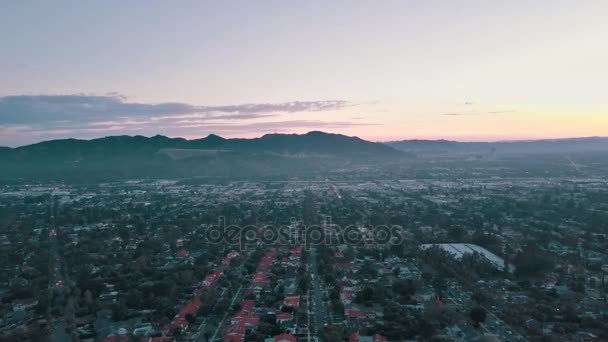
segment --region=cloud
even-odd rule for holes
[[[181,128],[204,128],[208,130],[220,132],[244,132],[260,130],[274,130],[283,129],[306,128],[315,129],[340,128],[344,128],[356,126],[371,126],[378,125],[375,123],[355,123],[347,121],[332,121],[310,120],[289,120],[285,121],[275,121],[259,122],[244,124],[238,124],[222,123],[209,125],[205,124],[186,124],[178,127]]]
[[[60,95],[14,96],[0,97],[0,145],[14,146],[44,140],[70,137],[79,138],[92,138],[101,136],[125,134],[184,136],[195,137],[211,133],[231,135],[243,135],[260,134],[276,131],[291,131],[325,129],[338,129],[356,126],[376,125],[374,123],[324,120],[298,120],[301,116],[288,120],[285,114],[296,113],[336,111],[354,105],[349,102],[339,100],[305,101],[214,106],[202,106],[183,103],[171,102],[154,104],[129,102],[122,95],[112,93],[101,96],[91,95]]]
[[[516,111],[514,110],[499,110],[495,111],[474,112],[471,111],[467,112],[455,112],[443,113],[440,115],[451,116],[477,116],[486,115],[503,114],[516,113]]]
[[[344,121],[298,120],[269,121],[242,123],[229,120],[224,122],[202,123],[185,123],[159,126],[152,122],[143,122],[133,121],[129,123],[108,121],[92,123],[87,126],[47,128],[24,125],[0,126],[0,146],[19,146],[37,141],[63,138],[67,137],[85,139],[96,138],[101,136],[126,134],[133,135],[137,134],[150,136],[158,134],[195,138],[205,136],[211,133],[230,136],[243,136],[260,135],[273,132],[288,133],[302,131],[340,129],[358,126],[374,126],[380,124],[374,123],[368,123]]]
[[[356,126],[368,126],[379,125],[375,123],[355,123],[347,121],[296,120],[270,121],[243,123],[237,123],[230,121],[221,122],[193,120],[181,120],[175,122],[168,127],[176,131],[193,130],[200,129],[218,134],[226,133],[259,131],[266,132],[270,130],[302,128],[318,129],[329,128],[344,128]],[[167,129],[167,127],[159,128],[154,122],[142,121],[120,122],[107,121],[92,123],[85,127],[81,126],[73,126],[67,125],[51,129],[33,126],[21,125],[12,132],[54,135],[59,134],[96,133],[101,132],[122,130],[141,131],[147,131],[153,134],[159,129]]]
[[[82,124],[88,122],[138,118],[159,119],[171,119],[186,115],[211,118],[236,119],[251,119],[270,116],[280,113],[315,112],[339,110],[352,104],[341,100],[301,101],[278,103],[244,104],[216,106],[204,106],[173,102],[159,103],[154,104],[146,103],[127,102],[126,98],[118,94],[111,93],[103,96],[78,94],[74,95],[24,95],[0,97],[0,125],[28,124],[53,126],[68,123],[75,123]]]

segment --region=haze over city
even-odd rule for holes
[[[303,133],[318,129],[378,141],[410,139],[451,139],[463,141],[486,141],[596,136],[605,136],[608,131],[608,66],[608,23],[605,19],[608,8],[606,1],[516,1],[504,3],[481,1],[314,1],[296,2],[274,1],[219,2],[199,1],[160,2],[138,1],[69,2],[24,1],[0,4],[0,146],[19,146],[46,140],[65,138],[94,138],[112,135],[161,135],[198,139],[212,133],[227,137],[257,137],[269,133]]]

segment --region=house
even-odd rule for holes
[[[271,249],[267,251],[265,255],[260,261],[257,268],[259,272],[264,272],[269,270],[274,262],[275,262],[277,254],[277,250]]]
[[[296,342],[297,340],[295,336],[288,334],[279,334],[281,335],[277,335],[272,338],[268,338],[263,341],[267,342]]]
[[[286,279],[288,280],[284,280],[283,284],[284,290],[284,296],[294,296],[297,294],[298,288],[294,279]]]
[[[245,335],[247,332],[247,330],[244,324],[236,324],[234,325],[230,325],[226,330],[225,334],[224,334],[222,339],[223,341],[232,342],[243,342],[244,340]]]
[[[223,260],[223,264],[225,265],[229,265],[232,259],[236,258],[241,255],[236,251],[233,250],[229,252]]]
[[[296,309],[299,309],[300,302],[300,298],[297,296],[293,296],[295,297],[286,297],[283,302],[284,306],[288,306],[292,307]]]
[[[575,340],[577,342],[589,342],[598,340],[598,336],[588,332],[582,331],[576,333]]]
[[[253,285],[262,287],[265,285],[270,284],[271,280],[270,279],[271,274],[266,272],[257,272],[259,273],[254,274],[252,281]]]
[[[197,298],[196,298],[189,301],[178,313],[175,317],[171,324],[165,328],[165,331],[170,331],[176,328],[184,329],[188,328],[190,324],[186,318],[187,315],[191,315],[195,316],[202,305],[202,302]]]
[[[300,260],[302,255],[303,250],[303,246],[298,246],[290,251],[290,255],[289,259],[294,260]]]
[[[202,283],[203,287],[208,288],[214,287],[221,276],[223,276],[223,272],[221,271],[216,271],[206,276]]]
[[[269,270],[273,263],[274,263],[274,259],[272,258],[265,257],[261,259],[258,265],[258,270],[262,271],[265,270]]]
[[[372,308],[364,306],[360,306],[355,304],[344,305],[344,310],[346,318],[352,320],[365,320],[370,319],[374,320],[378,318],[378,317],[382,315],[382,311],[381,306],[372,307]]]
[[[245,314],[241,311],[240,311],[231,317],[230,322],[231,325],[235,325],[242,324],[247,328],[253,328],[257,327],[260,321],[260,317],[258,316],[249,316]]]
[[[231,317],[230,322],[231,325],[241,325],[247,329],[252,329],[257,327],[260,321],[260,317],[253,314],[254,312],[255,300],[244,300],[240,302],[241,309]]]
[[[32,299],[18,300],[14,301],[13,306],[13,312],[21,311],[25,311],[34,307],[38,304],[38,300],[34,298],[30,298]]]
[[[255,300],[244,300],[240,302],[241,309],[240,311],[249,316],[250,317],[251,317],[254,311],[255,304]]]
[[[244,336],[256,329],[259,323],[260,319],[258,316],[246,317],[234,317],[234,315],[231,319],[231,324],[226,329],[223,338],[224,341],[236,342],[240,342],[244,341]]]
[[[276,321],[279,323],[284,323],[293,320],[293,314],[289,312],[280,312],[280,313],[276,315]]]
[[[354,299],[355,295],[354,291],[352,288],[348,287],[341,287],[340,292],[340,299],[344,305],[347,305],[352,303]]]

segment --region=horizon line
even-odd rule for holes
[[[565,140],[584,139],[601,139],[608,138],[608,136],[577,136],[557,137],[535,138],[507,139],[494,140],[490,139],[478,140],[466,140],[443,138],[409,138],[385,140],[366,139],[355,135],[349,135],[340,133],[336,133],[317,130],[312,130],[305,133],[278,133],[276,132],[264,133],[258,136],[248,138],[242,137],[224,137],[218,134],[213,133],[200,137],[191,137],[187,138],[182,136],[171,136],[159,134],[149,135],[136,134],[132,135],[128,134],[108,135],[91,138],[75,138],[71,137],[43,140],[28,144],[15,146],[0,146],[0,148],[6,148],[15,149],[52,141],[68,140],[87,141],[97,140],[114,137],[143,137],[149,139],[155,137],[163,137],[171,139],[182,139],[189,141],[204,139],[210,136],[215,136],[224,139],[245,139],[249,140],[254,139],[258,139],[268,135],[297,135],[299,136],[317,132],[328,134],[340,135],[353,138],[357,138],[371,142],[386,144],[407,141],[442,141],[462,143],[506,143],[529,142]]]

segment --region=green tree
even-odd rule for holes
[[[122,302],[118,303],[116,303],[112,305],[112,320],[115,321],[121,321],[127,319],[128,315],[128,309],[126,305]]]
[[[479,327],[481,323],[485,322],[485,321],[487,317],[487,313],[485,309],[481,307],[477,306],[478,307],[473,307],[470,311],[469,315],[475,327]]]

